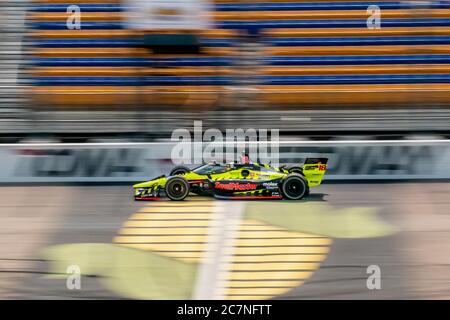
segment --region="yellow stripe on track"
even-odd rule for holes
[[[207,235],[199,236],[173,235],[175,236],[117,236],[114,240],[115,242],[124,243],[161,243],[165,244],[170,243],[183,243],[181,242],[188,243],[199,243],[207,241]]]
[[[168,213],[164,212],[166,213],[152,213],[154,214],[146,213],[139,213],[133,214],[130,218],[130,220],[160,220],[165,219],[169,220],[186,219],[210,219],[211,217],[211,213],[207,212],[193,213],[194,212],[172,213]]]
[[[207,206],[194,205],[196,206],[176,206],[154,207],[144,208],[138,211],[142,214],[147,213],[151,215],[169,212],[174,212],[180,213],[178,212],[189,213],[210,213],[213,207],[214,206],[205,205]]]
[[[172,234],[179,235],[206,235],[208,232],[208,228],[199,228],[191,227],[189,228],[122,228],[119,232],[120,235],[158,235],[156,236]]]
[[[273,295],[281,294],[285,292],[286,292],[286,288],[281,288],[283,287],[277,288],[273,288],[267,289],[269,288],[258,288],[252,287],[254,288],[227,288],[224,290],[227,295],[241,295],[246,294],[254,296],[254,295],[263,294],[267,294],[268,290],[270,290],[270,294]]]
[[[205,243],[196,244],[182,243],[173,244],[157,243],[121,243],[128,247],[139,249],[157,251],[187,251],[200,251],[204,251],[207,247]]]
[[[251,272],[236,272],[228,273],[224,274],[223,280],[264,280],[268,279],[275,280],[286,280],[291,279],[289,280],[296,279],[303,280],[308,278],[312,275],[313,271],[288,271],[268,272],[264,271],[262,272],[255,271]]]
[[[303,284],[303,282],[294,280],[295,281],[284,281],[280,280],[274,281],[244,281],[234,280],[232,281],[223,281],[219,284],[224,288],[237,287],[277,287],[290,288]]]
[[[172,220],[160,221],[152,220],[154,221],[135,220],[132,220],[125,222],[124,226],[127,227],[180,227],[203,226],[208,226],[209,224],[209,220]]]
[[[197,196],[193,196],[187,198],[181,202],[171,201],[159,201],[155,207],[171,206],[169,207],[178,206],[185,207],[186,205],[190,206],[195,205],[205,205],[214,206],[214,204],[209,197]],[[185,87],[189,89],[193,87]]]
[[[276,262],[281,262],[292,261],[301,263],[304,262],[322,262],[325,258],[325,254],[294,254],[290,255],[286,254],[282,255],[278,254],[267,255],[269,254],[263,254],[259,255],[234,255],[224,260],[230,262],[245,262],[249,263],[256,262],[263,262],[267,263]]]
[[[309,263],[291,262],[287,263],[273,262],[271,263],[235,263],[229,266],[227,270],[235,271],[254,270],[252,271],[286,270],[315,270],[319,268],[319,263]]]
[[[268,238],[270,239],[259,238],[261,239],[241,239],[236,241],[235,245],[240,247],[259,246],[318,246],[329,245],[331,244],[331,240],[327,238],[299,238],[277,239]]]
[[[243,230],[241,229],[239,236],[240,239],[245,238],[320,238],[325,239],[324,237],[320,237],[315,235],[308,234],[295,232],[277,231],[267,230],[269,231],[247,230]]]
[[[312,253],[318,253],[325,254],[329,252],[328,247],[271,247],[265,246],[267,247],[241,247],[229,248],[225,249],[226,253],[233,254],[272,254],[276,253],[281,254],[286,253],[284,254],[299,253],[305,254]]]
[[[197,263],[202,261],[207,247],[207,240],[210,221],[214,208],[214,203],[208,198],[196,197],[195,200],[183,201],[183,203],[170,201],[162,201],[140,209],[137,213],[135,213],[124,223],[123,227],[113,241],[121,245],[142,250],[150,250],[162,255],[182,260],[191,263]]]
[[[171,252],[156,252],[156,253],[167,256],[172,258],[183,259],[194,259],[194,260],[190,262],[199,262],[199,259],[203,258],[204,253],[203,251],[193,252],[173,251]]]
[[[293,288],[302,285],[320,266],[329,250],[332,240],[326,237],[312,234],[291,231],[253,219],[248,219],[244,218],[238,222],[236,233],[225,234],[225,242],[220,248],[221,252],[217,267],[218,281],[214,284],[223,299],[267,299],[287,292]],[[157,254],[189,263],[206,263],[208,258],[212,255],[209,241],[220,241],[215,238],[210,238],[214,214],[226,214],[230,208],[226,202],[204,201],[174,202],[160,202],[142,208],[130,217],[113,241],[117,244],[141,250],[149,250]],[[226,224],[234,222],[227,218]],[[226,228],[225,224],[218,228]]]
[[[272,296],[268,295],[264,296],[248,295],[235,295],[233,296],[228,296],[227,300],[263,300],[272,298]]]

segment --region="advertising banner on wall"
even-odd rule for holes
[[[0,183],[40,182],[128,182],[146,180],[162,174],[167,174],[174,165],[172,160],[174,143],[153,143],[107,144],[32,144],[0,145]],[[369,180],[442,179],[450,179],[450,142],[445,140],[435,141],[411,141],[392,142],[382,141],[328,142],[281,142],[278,149],[281,164],[303,163],[306,158],[317,157],[328,158],[328,170],[324,180]]]

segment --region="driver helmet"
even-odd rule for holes
[[[247,153],[242,153],[241,158],[241,163],[244,164],[248,164],[250,163],[250,159]]]

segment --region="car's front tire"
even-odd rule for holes
[[[306,196],[309,192],[309,188],[307,180],[301,175],[296,173],[291,173],[284,178],[281,183],[280,187],[283,198],[290,200],[299,200]]]
[[[168,179],[165,186],[165,192],[168,198],[174,201],[180,201],[185,199],[189,193],[189,191],[190,187],[188,182],[184,177],[180,176],[173,176]]]

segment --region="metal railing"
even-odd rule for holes
[[[24,38],[26,30],[25,22],[28,2],[27,0],[16,0],[12,1],[4,0],[0,2],[0,129],[2,132],[11,130],[14,131],[24,129],[22,121],[26,121],[27,112],[27,101],[25,91],[25,86],[22,68],[24,67],[25,60],[24,45]]]

